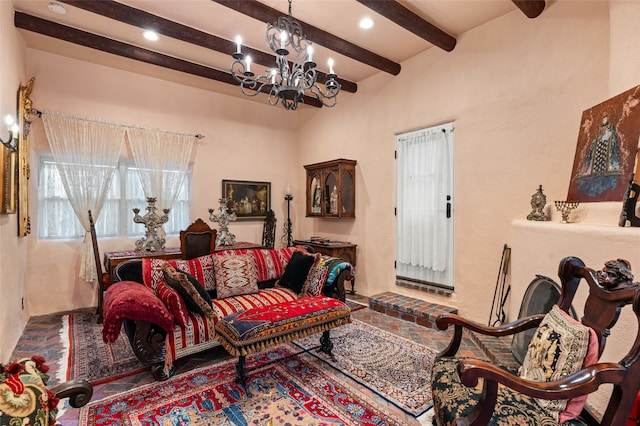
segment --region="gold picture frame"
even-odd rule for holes
[[[5,214],[15,214],[17,210],[17,153],[2,146],[1,152],[0,165],[0,213]]]
[[[228,200],[227,204],[229,211],[236,213],[238,221],[264,220],[268,211],[271,209],[271,182],[265,182],[245,181],[231,180],[222,180],[222,196]]]

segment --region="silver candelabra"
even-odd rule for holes
[[[216,239],[216,245],[226,246],[236,244],[236,236],[229,232],[228,227],[229,222],[237,220],[235,212],[229,213],[227,205],[229,199],[225,198],[220,198],[219,200],[220,208],[219,206],[220,214],[214,214],[214,209],[209,209],[209,219],[214,222],[218,222],[220,226]]]
[[[137,251],[162,251],[165,247],[165,239],[159,236],[157,232],[158,228],[168,221],[168,217],[169,209],[163,209],[163,215],[159,215],[155,206],[157,199],[154,197],[147,197],[147,213],[143,216],[139,215],[140,209],[136,208],[133,209],[134,215],[133,221],[136,223],[141,223],[145,225],[146,231],[145,236],[139,240],[136,241],[135,246]]]

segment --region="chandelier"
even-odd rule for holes
[[[231,68],[231,73],[235,80],[239,82],[243,93],[248,96],[255,96],[261,92],[269,94],[269,101],[273,106],[280,102],[286,110],[295,110],[300,102],[304,102],[304,95],[313,97],[327,107],[335,106],[341,87],[334,72],[332,59],[328,60],[329,70],[323,89],[317,79],[316,63],[312,61],[313,49],[312,43],[303,35],[301,24],[292,18],[291,8],[292,0],[288,1],[288,16],[279,17],[275,24],[267,23],[266,38],[266,43],[276,56],[276,67],[266,70],[265,74],[257,76],[251,71],[251,57],[241,52],[241,37],[236,38],[236,52],[232,55],[234,59]],[[288,56],[292,52],[292,61],[289,63]]]

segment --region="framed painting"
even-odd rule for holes
[[[580,124],[578,138],[567,199],[571,201],[589,202],[622,201],[633,173],[640,134],[640,86],[637,86],[583,112]]]
[[[271,209],[270,201],[271,197],[271,182],[265,182],[243,181],[231,180],[222,180],[222,196],[227,199],[227,206],[230,211],[235,212],[238,220],[264,220],[268,211]]]

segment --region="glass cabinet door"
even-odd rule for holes
[[[353,217],[355,214],[355,204],[354,177],[352,172],[347,171],[342,175],[342,179],[341,186],[342,184],[341,203],[341,214],[347,216]]]
[[[320,179],[320,175],[313,175],[310,180],[310,186],[308,190],[308,193],[310,197],[310,208],[308,213],[314,215],[318,215],[322,214],[322,188]]]
[[[335,173],[332,171],[326,175],[325,182],[325,201],[326,199],[324,215],[337,215],[338,213],[338,181]]]

